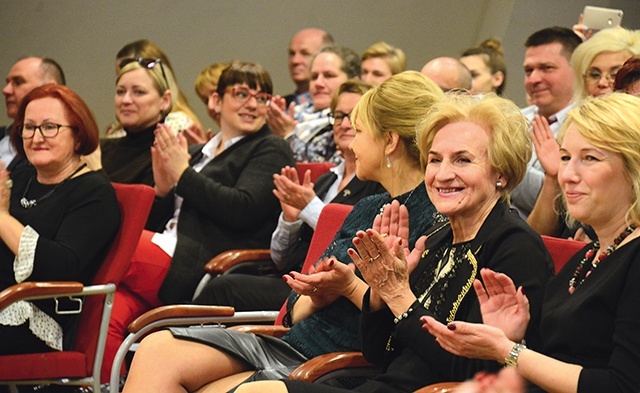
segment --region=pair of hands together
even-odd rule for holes
[[[190,156],[188,152],[188,143],[182,132],[176,137],[172,130],[165,124],[159,123],[155,131],[155,141],[151,148],[152,164],[156,195],[162,197],[166,196],[177,183],[181,175],[189,166]]]
[[[396,200],[384,209],[383,215],[376,216],[372,229],[358,232],[353,240],[354,248],[347,250],[354,264],[347,265],[338,261],[334,257],[324,258],[311,268],[307,275],[293,272],[283,277],[294,291],[303,295],[310,295],[313,303],[319,309],[331,303],[341,296],[348,297],[357,292],[359,286],[366,284],[355,275],[355,267],[359,269],[365,281],[371,285],[371,308],[380,308],[386,302],[391,302],[400,293],[410,292],[409,275],[417,264],[424,250],[425,236],[417,242],[413,251],[408,250],[409,225],[408,212],[405,206],[401,206]]]

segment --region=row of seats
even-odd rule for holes
[[[115,288],[125,273],[155,196],[153,190],[147,186],[114,184],[122,213],[122,226],[109,254],[90,288],[78,283],[40,283],[30,282],[17,285],[0,292],[0,310],[16,300],[25,300],[44,297],[87,296],[80,321],[75,347],[69,351],[22,355],[0,356],[0,383],[9,384],[34,383],[68,383],[74,385],[88,385],[99,391],[99,376],[105,339]],[[146,313],[134,321],[129,327],[129,335],[116,355],[110,384],[112,393],[118,392],[118,371],[131,345],[150,332],[164,326],[209,323],[235,324],[253,322],[275,321],[273,326],[258,325],[238,326],[232,328],[281,337],[287,330],[281,325],[286,305],[278,312],[249,312],[235,313],[232,307],[182,305],[161,307]],[[370,375],[378,371],[358,353],[330,353],[305,363],[291,374],[291,378],[314,382],[347,375]],[[330,204],[321,213],[302,272],[306,271],[319,257],[331,241],[353,206]],[[543,236],[544,241],[552,256],[557,270],[585,244],[580,242]],[[212,266],[230,265],[229,259],[235,264],[248,260],[255,260],[255,252],[232,250],[213,259],[209,264],[211,272]],[[421,388],[420,393],[447,391],[449,384]]]

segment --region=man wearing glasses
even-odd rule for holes
[[[27,57],[20,60],[13,65],[6,78],[6,84],[2,91],[5,97],[6,113],[9,118],[14,119],[18,111],[19,106],[21,99],[34,89],[45,84],[49,83],[65,85],[64,73],[58,63],[51,59],[35,57]],[[2,161],[9,171],[16,169],[23,162],[20,158],[16,157],[16,153],[10,145],[9,137],[13,124],[0,127],[0,161]]]

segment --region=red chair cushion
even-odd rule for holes
[[[44,379],[69,378],[81,378],[87,376],[86,365],[86,357],[83,353],[70,351],[64,351],[62,352],[55,352],[1,356],[0,359],[0,380],[5,381],[31,380]]]

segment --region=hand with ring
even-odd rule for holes
[[[294,291],[302,295],[309,295],[316,307],[321,308],[331,303],[341,296],[344,296],[351,292],[358,283],[354,272],[355,268],[352,264],[348,265],[339,262],[332,257],[330,258],[324,258],[317,262],[309,271],[307,275],[296,272],[283,276],[285,280]]]

